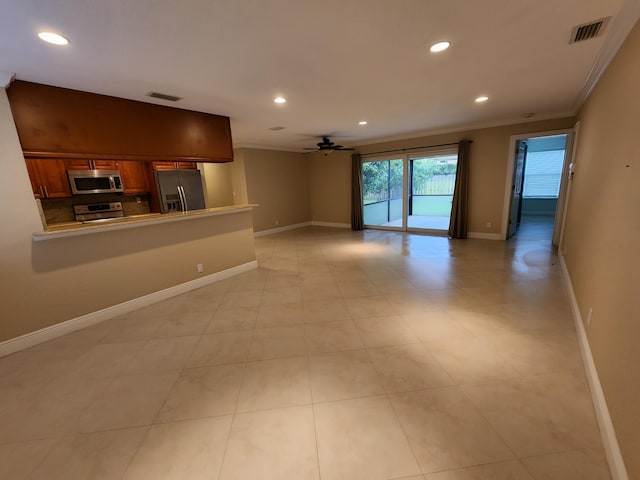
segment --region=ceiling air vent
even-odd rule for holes
[[[597,37],[603,34],[607,24],[612,17],[606,17],[589,23],[576,26],[573,28],[571,33],[570,44],[586,40]]]
[[[183,98],[181,97],[175,96],[152,91],[152,92],[147,93],[147,96],[154,98],[175,102],[180,100]]]

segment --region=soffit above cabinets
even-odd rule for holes
[[[127,160],[182,160],[206,162],[225,162],[234,159],[228,117],[214,115],[161,106],[129,100],[20,81],[14,81],[8,89],[8,96],[24,154],[31,158],[95,158]]]

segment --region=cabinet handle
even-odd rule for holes
[[[42,185],[39,186],[41,198],[44,198],[45,197],[43,187]]]
[[[45,185],[44,187],[45,197],[48,198],[49,196],[47,186]]]

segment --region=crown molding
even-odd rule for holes
[[[284,146],[280,146],[257,144],[243,143],[233,144],[233,150],[240,149],[256,149],[278,151],[283,151],[297,153],[307,153],[301,148],[290,147]]]
[[[500,127],[512,125],[532,123],[561,118],[567,118],[575,116],[576,111],[565,111],[557,113],[545,115],[539,115],[529,118],[518,117],[514,118],[467,124],[455,127],[439,129],[431,129],[423,130],[383,137],[372,138],[365,143],[360,143],[355,146],[357,148],[395,141],[414,139],[425,137],[478,130],[483,129]]]
[[[602,75],[613,59],[629,34],[640,17],[640,2],[636,0],[626,0],[622,7],[609,26],[609,33],[606,38],[603,45],[595,59],[593,65],[577,98],[574,109],[576,113],[581,109],[584,103],[597,84]]]
[[[372,138],[356,144],[352,142],[354,148],[356,149],[389,142],[414,139],[431,136],[462,132],[520,124],[533,123],[548,120],[571,117],[575,116],[576,111],[565,111],[563,112],[545,115],[539,115],[529,118],[518,117],[463,125],[456,127],[437,129],[431,129],[415,131],[389,136]],[[319,152],[316,150],[308,151],[301,148],[294,148],[290,147],[258,144],[239,143],[234,145],[234,150],[243,148],[293,152],[298,153],[310,154]]]

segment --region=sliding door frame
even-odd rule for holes
[[[436,236],[448,236],[448,230],[431,229],[412,227],[408,227],[409,207],[409,197],[413,192],[408,191],[412,186],[412,179],[408,177],[411,173],[410,166],[412,161],[442,154],[446,154],[457,153],[457,147],[435,147],[409,153],[405,152],[397,155],[379,155],[363,158],[362,164],[369,162],[402,160],[403,164],[402,201],[402,225],[398,227],[373,225],[365,224],[364,227],[370,229],[406,232]],[[364,210],[364,198],[362,198],[361,203]]]
[[[402,213],[401,217],[402,223],[400,227],[364,224],[365,229],[370,229],[394,231],[406,231],[406,218],[407,200],[405,195],[407,182],[407,168],[406,155],[402,154],[403,155],[381,155],[368,157],[362,160],[362,166],[365,163],[387,161],[400,160],[403,162],[402,195]],[[364,212],[364,198],[362,198],[361,202]],[[364,194],[364,178],[363,180],[363,196]],[[361,171],[360,175],[363,175],[362,169]]]

